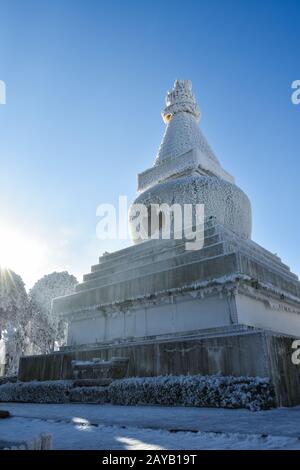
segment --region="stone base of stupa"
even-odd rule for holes
[[[294,338],[284,335],[240,325],[234,325],[230,327],[223,327],[187,333],[183,335],[164,335],[154,338],[137,338],[131,341],[85,345],[74,347],[65,347],[59,352],[47,355],[22,357],[20,361],[19,377],[20,381],[72,380],[72,361],[91,361],[95,358],[109,360],[113,357],[122,357],[130,359],[127,373],[129,377],[136,376],[141,377],[167,375],[217,375],[243,377],[243,376],[269,378],[275,389],[276,401],[279,406],[292,406],[300,404],[300,367],[293,364],[291,360],[292,350],[291,346]]]
[[[206,223],[204,248],[197,251],[186,251],[184,240],[151,240],[102,257],[78,286],[75,294],[54,300],[53,309],[69,322],[68,345],[59,352],[45,356],[25,357],[21,359],[19,380],[54,380],[71,378],[71,360],[109,359],[114,356],[129,357],[128,376],[138,376],[212,374],[270,377],[275,386],[278,403],[282,405],[300,404],[300,367],[292,363],[292,344],[295,338],[300,336],[300,284],[298,279],[280,259],[250,240],[244,240],[210,220]]]
[[[68,346],[117,341],[185,333],[210,328],[227,327],[240,324],[300,337],[300,283],[298,279],[280,259],[250,240],[245,240],[210,220],[205,227],[203,248],[197,251],[186,251],[185,240],[151,240],[101,257],[98,264],[92,267],[91,272],[84,276],[84,282],[78,285],[75,294],[53,300],[53,310],[69,322]]]

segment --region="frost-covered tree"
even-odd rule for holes
[[[32,314],[32,318],[30,324],[30,337],[32,345],[32,353],[48,353],[56,349],[65,342],[66,332],[66,324],[52,312],[52,302],[53,298],[73,293],[78,282],[74,276],[65,271],[63,272],[54,272],[41,278],[33,287],[29,292],[29,297],[30,307]]]
[[[12,375],[17,373],[19,360],[20,356],[26,353],[28,346],[28,338],[27,333],[28,323],[30,319],[30,312],[28,298],[23,281],[19,275],[8,269],[0,268],[0,330],[1,348],[5,353],[6,358],[2,358],[5,362],[5,370],[8,375]]]

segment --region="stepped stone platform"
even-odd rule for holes
[[[152,240],[101,257],[98,264],[92,267],[91,272],[85,275],[83,283],[78,285],[75,294],[65,297],[55,299],[53,303],[54,312],[67,319],[70,323],[68,345],[77,345],[177,333],[181,334],[187,331],[221,327],[239,324],[258,327],[300,337],[300,284],[298,279],[280,259],[251,240],[245,240],[220,225],[212,221],[206,223],[204,234],[204,247],[197,251],[185,251],[184,240]]]

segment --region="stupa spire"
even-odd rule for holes
[[[162,116],[165,123],[169,123],[173,116],[181,112],[189,113],[194,116],[197,121],[200,119],[200,111],[194,95],[192,92],[192,84],[190,80],[176,80],[173,89],[168,92],[165,100],[166,104],[165,108],[162,112]]]
[[[190,80],[176,80],[172,88],[167,94],[165,101],[166,105],[162,112],[163,119],[166,124],[166,129],[153,166],[147,170],[138,175],[138,190],[142,191],[156,184],[179,176],[193,174],[211,175],[216,176],[230,182],[234,182],[233,176],[223,169],[219,161],[208,143],[199,126],[200,112],[196,99],[192,91],[192,84]]]
[[[198,124],[200,117],[200,111],[194,95],[192,91],[192,84],[190,80],[176,80],[172,89],[167,94],[165,102],[166,106],[162,112],[162,116],[164,121],[167,125],[156,159],[155,164],[160,164],[168,160],[176,158],[190,151],[199,151],[210,161],[215,165],[219,165],[219,162],[201,131]]]

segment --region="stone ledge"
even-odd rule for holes
[[[234,177],[222,168],[218,163],[207,157],[205,153],[198,149],[196,150],[191,150],[174,158],[170,158],[146,170],[138,175],[138,191],[143,191],[156,184],[166,180],[166,179],[180,176],[193,171],[198,170],[204,174],[213,174],[231,183],[234,183]]]
[[[74,314],[83,310],[87,307],[98,306],[114,303],[116,304],[140,297],[146,297],[162,291],[166,291],[183,287],[191,283],[204,281],[208,283],[218,278],[239,272],[237,254],[235,253],[224,254],[201,262],[197,261],[183,265],[174,267],[159,273],[145,275],[134,279],[87,290],[73,294],[69,296],[57,298],[53,300],[53,309],[55,313],[62,315]]]

